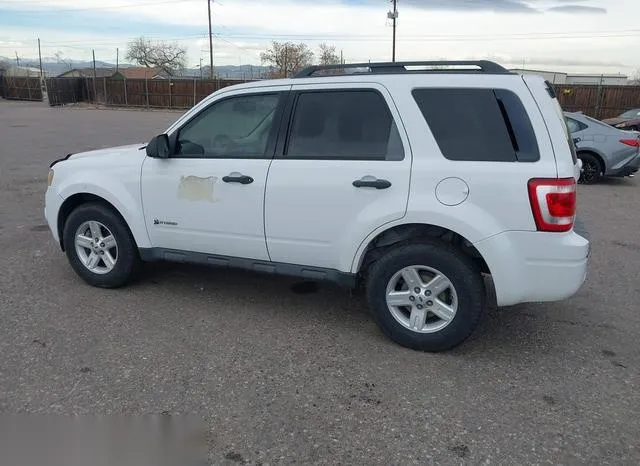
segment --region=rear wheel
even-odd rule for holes
[[[462,343],[475,329],[485,305],[485,292],[481,274],[470,259],[447,243],[406,244],[390,251],[371,266],[367,282],[367,298],[379,326],[386,335],[400,345],[423,351],[444,351]]]
[[[75,272],[89,284],[98,287],[113,288],[125,285],[136,276],[140,268],[141,262],[135,242],[125,222],[107,206],[97,203],[91,203],[79,206],[69,216],[65,223],[63,234],[63,239],[67,256],[70,263]]]
[[[593,184],[599,180],[603,173],[603,169],[602,165],[597,157],[592,154],[588,153],[579,153],[578,156],[582,162],[582,168],[580,176],[579,181],[584,184]]]

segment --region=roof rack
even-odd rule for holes
[[[324,65],[307,67],[296,74],[293,78],[298,78],[313,77],[314,74],[320,71],[337,70],[341,70],[345,71],[352,68],[369,70],[364,72],[360,71],[350,72],[346,74],[383,74],[406,73],[476,73],[499,74],[514,74],[495,62],[484,60],[479,61],[423,61],[401,62],[360,63],[346,64]],[[407,67],[433,67],[430,69],[410,69]],[[468,68],[432,68],[434,67],[455,67],[466,67]]]

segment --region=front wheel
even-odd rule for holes
[[[96,287],[111,288],[123,286],[136,276],[140,268],[141,262],[135,242],[125,222],[112,210],[103,204],[95,203],[82,205],[74,210],[69,216],[64,225],[63,238],[65,248],[68,259],[75,272],[89,284]]]
[[[470,259],[460,252],[447,244],[424,243],[400,246],[393,249],[372,265],[367,282],[367,299],[379,326],[386,335],[400,345],[418,350],[435,352],[449,349],[462,343],[475,329],[485,306],[485,290],[481,274]]]

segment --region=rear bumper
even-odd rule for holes
[[[637,155],[624,165],[610,171],[609,175],[614,176],[627,176],[635,173],[640,170],[640,154]]]
[[[580,289],[586,278],[588,258],[590,245],[584,225],[579,220],[573,231],[565,233],[528,232],[519,231],[505,232],[474,244],[485,259],[491,272],[495,288],[498,306],[506,306],[529,302],[559,301],[571,297]]]

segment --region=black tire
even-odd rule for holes
[[[381,330],[392,340],[401,345],[415,350],[435,352],[448,350],[460,344],[469,337],[477,325],[485,307],[485,288],[481,273],[472,261],[462,253],[448,244],[435,241],[431,243],[420,243],[406,244],[392,249],[372,265],[368,274],[366,288],[368,303]],[[446,327],[432,333],[421,333],[411,330],[400,323],[392,314],[387,305],[386,296],[387,286],[394,275],[402,269],[412,265],[427,266],[438,270],[447,277],[456,290],[458,307],[455,315]]]
[[[138,276],[141,266],[141,261],[136,243],[126,223],[109,207],[100,203],[88,203],[80,206],[71,212],[65,223],[63,231],[63,241],[68,259],[75,272],[88,284],[96,287],[107,288],[115,288],[123,286],[132,281]],[[117,243],[117,258],[112,270],[106,273],[100,274],[91,271],[84,265],[78,255],[75,244],[75,236],[78,229],[86,221],[97,221],[110,230]]]
[[[604,170],[600,161],[596,156],[590,153],[584,152],[578,154],[578,158],[582,161],[583,166],[580,175],[579,182],[583,184],[593,184],[597,182],[603,174]]]

